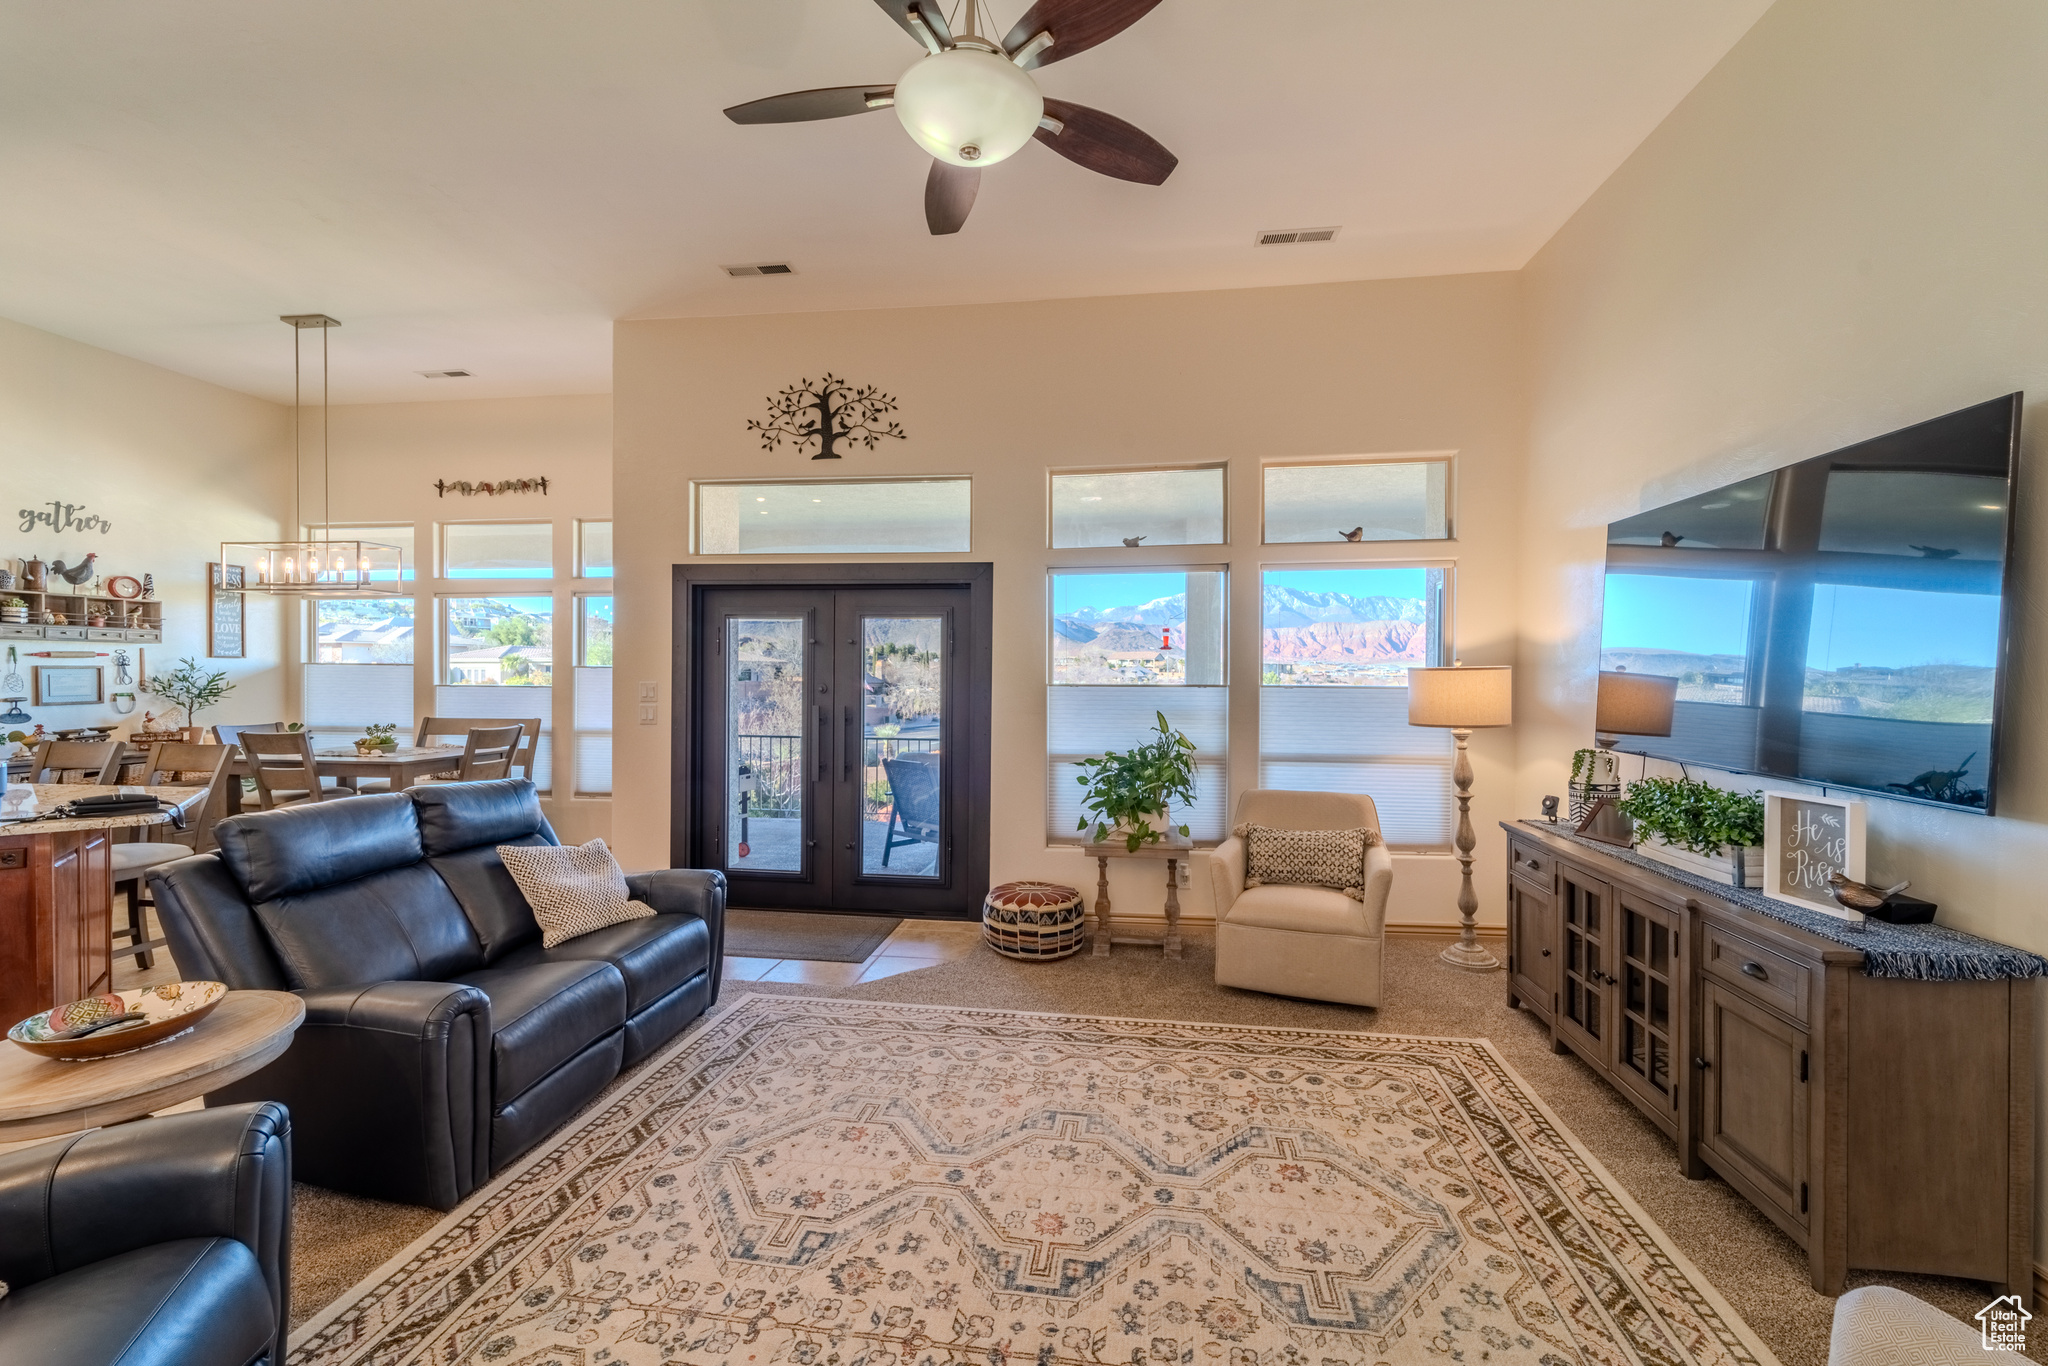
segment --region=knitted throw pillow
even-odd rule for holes
[[[527,902],[542,930],[544,947],[551,949],[568,940],[610,925],[655,915],[654,908],[630,899],[625,876],[601,837],[581,846],[498,846],[496,851]]]
[[[1275,885],[1321,886],[1336,889],[1355,900],[1363,901],[1365,850],[1381,841],[1378,832],[1369,829],[1331,830],[1289,830],[1246,824],[1232,832],[1246,840],[1246,886]]]

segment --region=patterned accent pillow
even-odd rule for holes
[[[1364,862],[1367,849],[1381,841],[1377,831],[1363,828],[1344,830],[1286,830],[1245,823],[1232,832],[1246,841],[1246,888],[1272,884],[1331,887],[1356,900],[1363,901]]]
[[[530,906],[542,930],[544,947],[551,949],[568,940],[604,927],[657,914],[651,906],[630,899],[624,873],[601,837],[581,846],[498,846],[496,852]]]

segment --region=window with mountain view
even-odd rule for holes
[[[1192,809],[1174,813],[1198,841],[1221,840],[1226,819],[1228,700],[1225,642],[1226,573],[1214,569],[1129,572],[1055,571],[1050,577],[1050,676],[1048,690],[1048,838],[1058,842],[1083,842],[1079,760],[1142,743],[1161,712],[1197,746],[1197,800]]]
[[[1441,848],[1451,839],[1453,742],[1446,731],[1407,726],[1407,670],[1442,663],[1442,615],[1447,569],[1393,568],[1267,570],[1263,575],[1259,787],[1361,793],[1374,797],[1387,843],[1406,848]]]
[[[310,602],[312,647],[303,678],[305,722],[314,730],[316,744],[341,744],[360,736],[368,724],[391,724],[409,732],[413,723],[413,663],[415,656],[414,599],[408,598],[320,599]]]
[[[552,596],[450,597],[441,600],[444,631],[441,680],[435,691],[436,715],[513,720],[539,717],[544,728],[535,748],[534,780],[542,792],[550,791],[554,669],[554,600]]]

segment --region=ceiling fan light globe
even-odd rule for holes
[[[895,113],[910,136],[934,158],[959,166],[987,166],[1011,156],[1032,139],[1044,110],[1044,99],[1030,76],[1001,54],[963,46],[925,57],[907,71],[895,86]]]

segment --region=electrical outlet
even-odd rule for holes
[[[658,709],[656,705],[651,703],[642,703],[639,708],[639,724],[644,725],[656,725],[658,721]]]
[[[1177,885],[1181,888],[1191,888],[1191,860],[1184,858],[1177,861]]]

